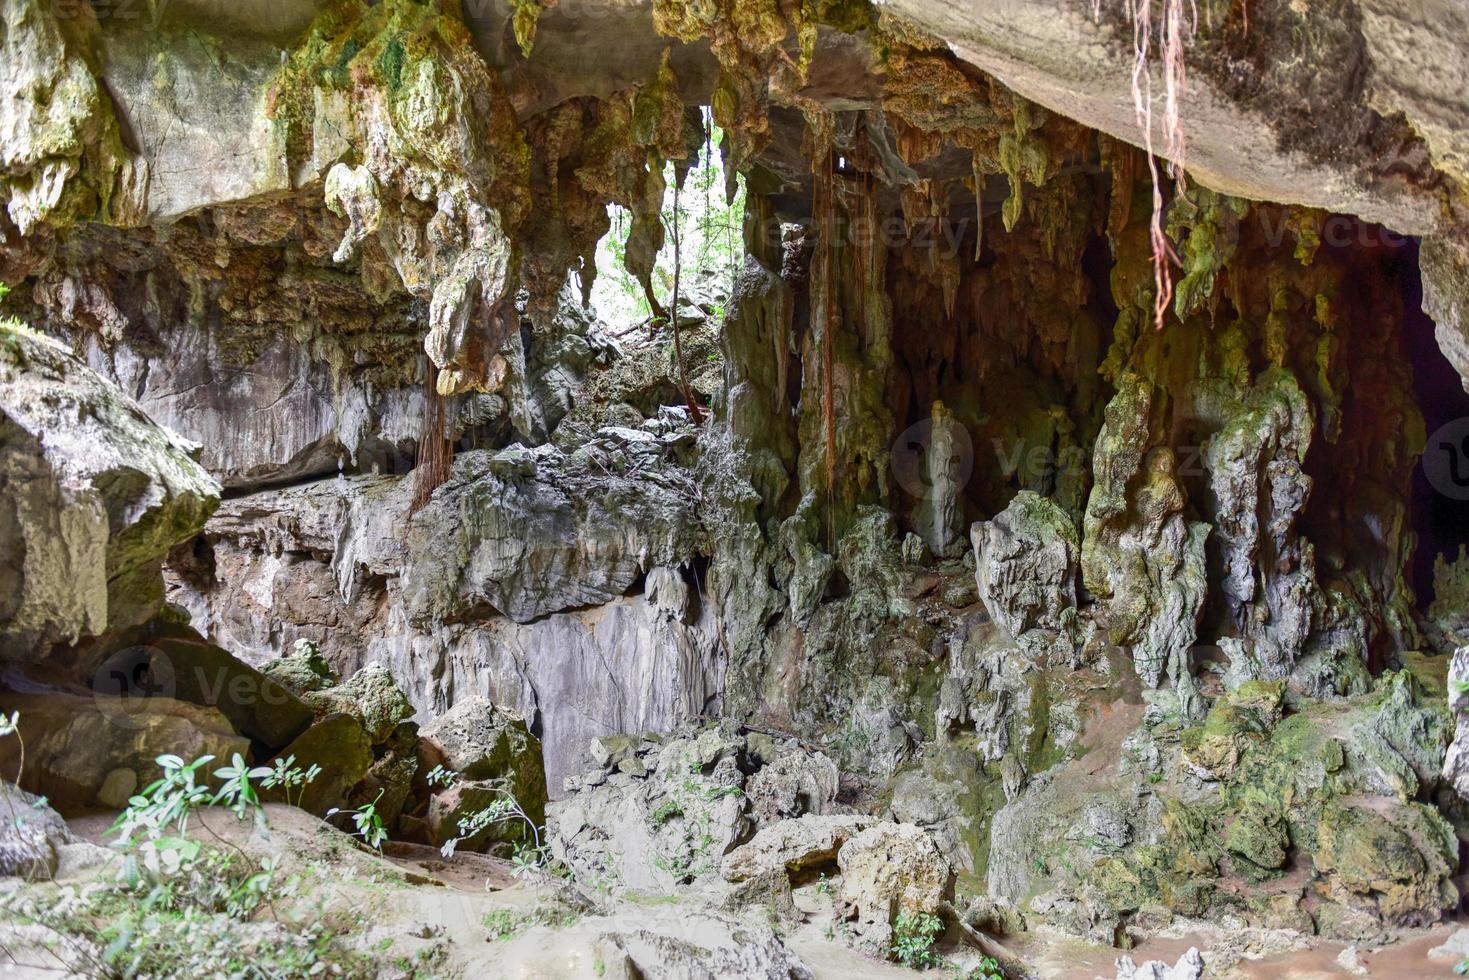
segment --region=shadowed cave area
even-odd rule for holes
[[[297,977],[1154,977],[1449,975],[1469,958],[1461,895],[1469,820],[1469,233],[1465,15],[1448,4],[1329,3],[1030,0],[997,8],[916,0],[407,0],[122,6],[0,0],[0,688],[0,959],[23,975]]]

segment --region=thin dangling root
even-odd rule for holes
[[[1181,125],[1180,102],[1186,83],[1184,52],[1185,38],[1193,33],[1193,23],[1185,19],[1182,0],[1128,0],[1133,27],[1135,56],[1131,81],[1136,119],[1143,133],[1153,191],[1150,237],[1155,279],[1154,314],[1156,329],[1161,330],[1174,294],[1172,264],[1176,259],[1164,230],[1164,201],[1152,130],[1152,77],[1150,66],[1156,34],[1161,34],[1158,46],[1164,81],[1166,153],[1170,172],[1180,193],[1186,188],[1186,139]],[[1162,4],[1161,23],[1155,25],[1153,11],[1155,1]],[[1095,0],[1093,10],[1095,15],[1100,15],[1100,0]]]
[[[448,480],[453,460],[453,450],[445,435],[445,409],[444,398],[437,390],[439,369],[430,359],[425,387],[425,404],[423,422],[418,443],[418,457],[414,472],[414,494],[409,512],[410,516],[428,504],[434,491]]]

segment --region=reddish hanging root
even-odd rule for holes
[[[423,421],[418,444],[418,455],[414,472],[414,494],[409,513],[410,517],[427,505],[436,489],[448,480],[453,458],[452,447],[444,435],[445,423],[445,403],[437,388],[439,369],[430,359],[425,390],[425,403]]]
[[[835,499],[836,461],[836,430],[834,400],[834,317],[833,308],[834,294],[832,281],[834,258],[832,150],[828,147],[821,176],[815,185],[820,194],[819,212],[820,232],[819,245],[821,284],[824,294],[822,328],[823,418],[825,441],[825,458],[828,494],[832,505]]]
[[[1174,294],[1172,269],[1173,253],[1164,229],[1164,200],[1152,133],[1152,80],[1150,62],[1155,42],[1153,11],[1154,0],[1129,0],[1129,11],[1133,24],[1135,57],[1131,81],[1136,117],[1142,132],[1152,182],[1153,206],[1150,228],[1150,240],[1155,281],[1154,314],[1156,329],[1161,330]],[[1163,8],[1161,21],[1159,46],[1164,78],[1166,151],[1170,171],[1180,192],[1186,188],[1186,142],[1181,123],[1180,102],[1186,83],[1184,43],[1193,26],[1185,21],[1182,0],[1160,0]]]

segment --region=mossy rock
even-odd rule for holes
[[[1328,888],[1342,899],[1374,902],[1383,921],[1402,926],[1425,925],[1437,921],[1443,911],[1457,905],[1458,893],[1450,879],[1457,866],[1457,841],[1449,824],[1435,811],[1418,803],[1396,804],[1372,798],[1348,802],[1334,801],[1323,809],[1312,859],[1317,871],[1328,878]]]
[[[295,756],[295,766],[304,770],[313,765],[320,766],[321,773],[303,788],[298,806],[309,812],[322,816],[330,808],[344,805],[351,791],[364,777],[375,760],[368,737],[358,719],[348,714],[339,713],[328,716],[315,724],[282,751],[281,756]]]

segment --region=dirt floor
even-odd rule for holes
[[[277,854],[287,868],[311,873],[333,902],[355,909],[363,924],[364,941],[398,955],[430,955],[447,976],[517,978],[595,976],[602,939],[610,929],[667,928],[670,921],[681,922],[687,932],[698,932],[698,902],[674,898],[618,901],[598,912],[589,908],[558,921],[539,923],[502,942],[487,938],[485,920],[502,910],[521,915],[551,908],[567,910],[577,904],[568,887],[555,882],[525,882],[514,878],[506,861],[463,852],[446,861],[434,848],[393,842],[380,857],[299,810],[268,806],[269,829],[265,832],[222,811],[204,811],[191,827],[191,836],[227,841],[252,852]],[[1200,927],[1172,935],[1146,938],[1126,952],[1039,931],[1003,942],[1042,978],[1085,980],[1116,977],[1119,957],[1174,963],[1192,946],[1203,953],[1207,977],[1246,980],[1308,980],[1361,976],[1391,980],[1451,977],[1458,958],[1450,954],[1431,955],[1469,921],[1409,932],[1386,948],[1354,947],[1291,933]],[[914,976],[946,977],[953,971],[916,973],[847,946],[831,935],[830,899],[808,885],[794,895],[802,922],[780,930],[782,940],[820,980],[878,980]],[[100,814],[72,820],[73,831],[92,842],[102,842],[112,816]],[[978,961],[973,949],[945,949],[960,968]]]

